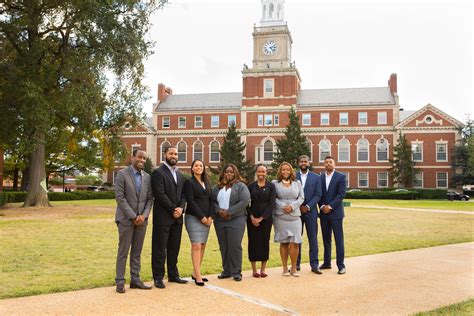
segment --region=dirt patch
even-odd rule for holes
[[[98,207],[90,206],[60,206],[48,207],[26,208],[15,206],[8,206],[0,210],[0,220],[25,219],[53,219],[68,218],[81,216],[93,216],[95,217],[99,215],[108,216],[113,216],[116,207],[110,206],[111,207],[103,206]]]

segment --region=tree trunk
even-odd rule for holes
[[[21,186],[20,190],[23,192],[27,191],[28,187],[28,179],[29,169],[27,165],[22,171]]]
[[[18,166],[15,166],[13,173],[13,186],[12,188],[14,191],[18,191],[18,186],[19,174],[19,170]]]
[[[29,163],[29,174],[28,178],[29,182],[28,191],[23,207],[34,206],[51,206],[48,199],[47,190],[46,180],[45,163],[45,135],[41,132],[37,132],[36,145],[33,151],[30,156]]]

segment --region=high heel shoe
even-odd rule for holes
[[[202,280],[204,282],[208,282],[208,279],[203,277]],[[196,281],[195,277],[194,276],[190,276],[192,277],[192,280]]]
[[[203,286],[206,284],[204,282],[200,282],[196,280],[194,280],[195,284],[199,286]]]

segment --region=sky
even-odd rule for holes
[[[297,0],[285,0],[285,18],[293,39],[292,57],[300,73],[302,89],[317,89],[375,87],[385,87],[391,73],[397,73],[400,107],[406,110],[417,110],[429,103],[464,122],[469,114],[474,118],[473,90],[473,33],[472,26],[473,4],[466,0],[368,0],[364,1],[318,0],[309,1]],[[252,34],[254,23],[258,26],[262,12],[260,0],[219,1],[181,0],[170,0],[169,4],[155,14],[152,19],[153,26],[148,38],[156,42],[154,52],[145,63],[146,76],[144,82],[150,89],[150,99],[144,105],[145,112],[151,113],[153,104],[157,98],[157,84],[162,83],[173,89],[173,94],[232,92],[242,92],[242,69],[244,63],[251,66],[253,57],[253,41]]]

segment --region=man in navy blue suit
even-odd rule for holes
[[[346,176],[339,172],[335,171],[335,162],[332,156],[326,156],[324,162],[325,172],[320,176],[322,187],[322,197],[319,203],[320,213],[320,220],[324,246],[324,262],[319,269],[331,269],[331,257],[332,231],[334,235],[336,247],[336,261],[338,269],[338,274],[346,274],[344,262],[344,248],[343,225],[344,212],[343,201],[346,191]]]
[[[318,228],[317,223],[318,213],[317,206],[322,194],[320,176],[310,171],[309,156],[303,155],[298,158],[299,170],[297,173],[297,179],[300,180],[304,189],[304,193],[305,199],[303,203],[300,207],[302,224],[306,227],[306,231],[309,243],[309,252],[311,271],[317,274],[322,274],[322,273],[319,267],[317,234]],[[297,261],[297,270],[300,270],[301,251],[301,247],[299,247],[299,253]]]

